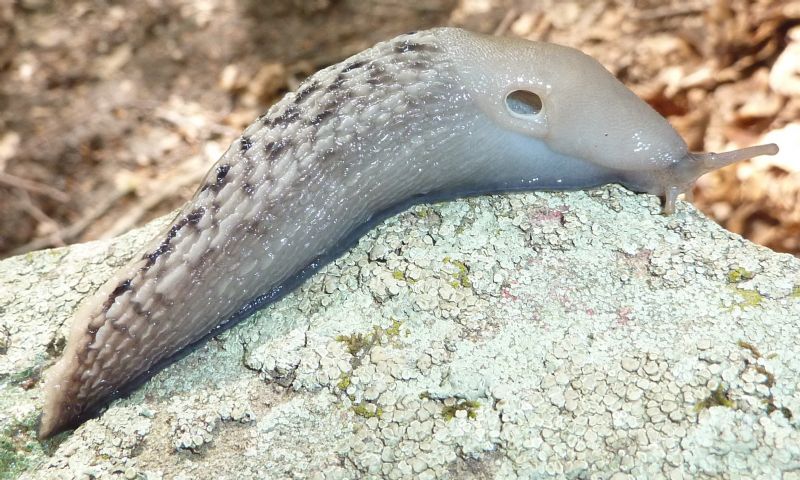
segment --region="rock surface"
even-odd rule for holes
[[[356,248],[317,274],[297,291],[212,340],[70,434],[43,445],[33,441],[34,420],[43,399],[39,372],[54,360],[76,305],[164,224],[164,219],[116,239],[24,255],[0,263],[0,476],[22,473],[22,478],[326,478],[708,478],[713,477],[800,478],[800,260],[761,248],[721,229],[684,204],[673,217],[660,216],[656,199],[613,186],[588,192],[504,195],[417,207],[391,219],[364,237]]]

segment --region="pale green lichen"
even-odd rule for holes
[[[421,219],[427,218],[430,214],[430,208],[426,206],[421,206],[417,208],[412,212],[412,213],[419,218],[423,218]]]
[[[37,452],[40,457],[44,455],[43,446],[34,440],[37,420],[37,414],[34,413],[6,427],[0,435],[0,480],[16,478],[23,472],[32,466],[31,460]]]
[[[697,403],[694,408],[696,413],[715,406],[721,406],[732,409],[736,408],[736,404],[730,397],[730,392],[720,384],[715,390],[711,392],[709,396]]]
[[[727,276],[729,283],[737,283],[748,280],[754,278],[755,274],[749,271],[742,267],[738,267],[728,272]]]
[[[795,286],[791,294],[791,297],[796,298],[800,298],[800,285],[796,285],[798,286]]]
[[[392,325],[384,329],[384,333],[390,338],[396,337],[400,335],[400,327],[402,326],[402,322],[392,318]]]
[[[466,411],[467,417],[468,418],[473,420],[477,418],[477,410],[481,406],[480,402],[472,400],[459,400],[453,405],[445,405],[442,411],[442,415],[444,419],[449,421],[456,417],[457,412],[462,411]]]
[[[350,375],[346,373],[342,373],[338,382],[337,381],[337,386],[340,390],[344,391],[345,390],[350,386],[351,382],[351,377]]]
[[[452,277],[451,285],[455,288],[472,288],[472,283],[468,276],[469,270],[466,264],[458,260],[451,259],[450,257],[444,257],[443,263],[454,266],[455,268],[455,272],[448,272]]]
[[[382,408],[373,403],[363,403],[361,404],[353,405],[352,410],[355,414],[361,417],[366,418],[371,418],[375,417],[379,418],[382,416],[383,412]]]
[[[744,299],[736,305],[744,308],[749,307],[754,307],[760,305],[763,300],[763,296],[759,292],[755,290],[744,289],[740,288],[736,288],[736,293],[740,295]]]
[[[391,340],[399,335],[402,322],[392,318],[392,325],[386,328],[382,328],[376,325],[373,326],[373,331],[367,334],[359,333],[348,335],[339,335],[334,339],[345,344],[350,354],[354,356],[360,356],[369,352],[375,345],[379,345],[385,340]]]

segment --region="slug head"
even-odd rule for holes
[[[499,126],[536,138],[553,151],[606,169],[616,181],[634,190],[659,195],[665,198],[664,213],[671,213],[678,194],[688,189],[699,176],[709,171],[758,155],[777,153],[775,144],[752,147],[722,154],[689,152],[687,144],[664,118],[620,82],[597,61],[578,50],[558,45],[513,38],[487,36],[456,29],[446,29],[441,33],[467,89],[484,113]]]

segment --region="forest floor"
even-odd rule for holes
[[[693,150],[720,151],[765,142],[779,143],[782,154],[744,163],[704,177],[695,188],[694,202],[723,226],[771,249],[800,254],[800,2],[775,0],[686,1],[634,0],[567,1],[557,0],[272,0],[148,0],[144,1],[0,0],[0,257],[38,249],[117,235],[180,206],[190,197],[205,172],[248,123],[308,75],[395,34],[441,25],[459,26],[486,33],[520,36],[578,47],[597,59],[672,122]]]

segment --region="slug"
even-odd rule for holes
[[[757,155],[777,153],[777,146],[769,144],[726,153],[692,153],[670,124],[593,59],[577,50],[552,44],[485,36],[450,27],[397,36],[313,75],[249,126],[212,168],[197,191],[169,226],[76,310],[63,356],[47,373],[39,435],[42,439],[76,426],[99,412],[111,399],[128,392],[199,343],[297,287],[309,275],[339,255],[379,221],[412,204],[469,195],[520,190],[567,190],[619,183],[632,190],[663,196],[665,214],[674,211],[677,196],[705,172]]]

